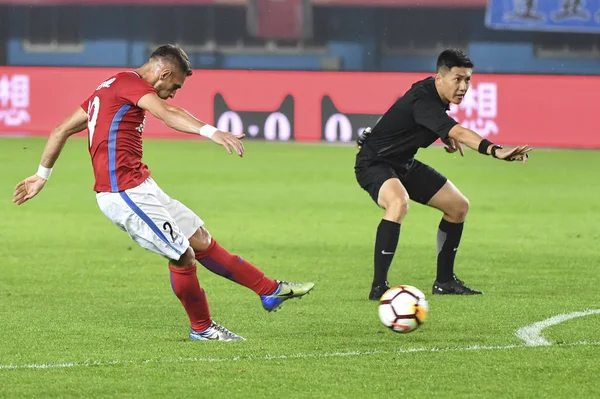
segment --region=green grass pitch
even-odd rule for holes
[[[36,171],[45,139],[0,139],[0,258],[0,397],[87,397],[267,397],[308,398],[408,396],[419,397],[599,397],[600,314],[577,318],[541,331],[551,346],[527,347],[514,335],[517,329],[559,314],[599,308],[598,281],[600,225],[600,152],[534,149],[529,164],[504,163],[467,150],[464,159],[436,147],[421,151],[418,158],[443,172],[470,199],[471,207],[457,259],[457,275],[485,295],[478,297],[433,297],[430,290],[435,276],[435,241],[440,212],[412,203],[402,228],[400,244],[389,276],[392,284],[411,284],[424,291],[430,302],[430,315],[421,328],[407,335],[395,334],[379,323],[376,303],[368,301],[375,230],[382,213],[355,181],[353,171],[355,148],[346,146],[246,142],[247,156],[240,160],[212,143],[197,141],[146,141],[144,158],[161,188],[196,211],[222,245],[256,264],[272,278],[315,281],[315,290],[303,300],[288,301],[278,313],[266,313],[255,294],[199,267],[199,282],[206,289],[214,319],[248,340],[232,343],[188,341],[188,321],[170,287],[166,260],[140,248],[101,214],[96,204],[86,140],[72,139],[67,145],[44,192],[20,208],[10,202],[15,183]]]

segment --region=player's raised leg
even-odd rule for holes
[[[268,311],[273,311],[279,308],[285,300],[304,296],[314,288],[314,283],[292,283],[284,281],[279,281],[266,277],[264,272],[246,260],[237,255],[232,254],[221,246],[210,234],[207,229],[203,227],[204,223],[196,214],[181,202],[168,196],[161,190],[156,192],[158,198],[177,223],[185,237],[189,238],[190,245],[194,250],[196,259],[206,268],[214,273],[226,278],[250,289],[260,296],[263,307]]]
[[[385,213],[377,228],[374,252],[374,276],[371,291],[369,295],[369,300],[379,300],[385,291],[389,289],[388,274],[399,241],[401,225],[408,211],[409,196],[406,190],[398,178],[390,178],[385,181],[379,189],[377,202],[379,206],[385,209]]]
[[[470,288],[464,285],[464,282],[456,278],[454,271],[455,258],[460,244],[464,225],[469,208],[469,201],[450,181],[446,181],[442,188],[427,202],[427,205],[435,208],[441,210],[444,214],[440,222],[437,237],[437,249],[438,253],[437,262],[437,276],[432,289],[432,294],[452,294],[465,295],[482,294],[482,292]]]
[[[207,269],[219,275],[229,279],[252,290],[261,297],[262,306],[268,311],[274,311],[281,307],[284,301],[288,299],[301,297],[309,293],[314,288],[314,283],[293,283],[271,279],[265,276],[264,272],[246,260],[237,255],[232,254],[221,246],[209,233],[204,227],[200,227],[190,239],[190,243],[195,252],[196,259]]]
[[[278,287],[277,281],[266,277],[262,271],[240,257],[236,255],[232,255],[217,242],[204,227],[201,227],[189,238],[190,244],[195,251],[195,258],[207,269],[214,273],[233,281],[250,289],[259,295],[267,295],[273,293]]]

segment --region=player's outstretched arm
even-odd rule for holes
[[[506,149],[499,145],[497,145],[488,140],[483,138],[475,132],[456,124],[450,131],[448,135],[449,138],[464,144],[470,148],[476,150],[485,155],[491,155],[496,158],[508,161],[521,161],[526,162],[528,158],[528,154],[532,149],[529,145],[524,145]]]
[[[13,203],[20,205],[32,198],[42,190],[52,171],[52,169],[62,150],[68,138],[74,134],[80,132],[86,128],[88,119],[87,115],[83,109],[79,108],[58,126],[52,131],[46,144],[37,173],[29,177],[18,183],[13,194]]]
[[[241,141],[244,138],[245,134],[235,135],[228,132],[224,132],[196,118],[182,108],[169,104],[153,93],[149,93],[140,98],[137,105],[148,112],[171,128],[189,134],[198,134],[204,136],[221,145],[231,154],[235,152],[242,158],[244,154],[244,147]]]

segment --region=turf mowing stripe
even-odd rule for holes
[[[96,361],[88,360],[81,362],[51,363],[43,364],[26,364],[20,365],[0,364],[0,370],[35,369],[75,368],[80,367],[126,365],[142,365],[152,363],[162,364],[193,363],[228,362],[249,361],[291,360],[296,359],[323,358],[365,356],[383,354],[437,353],[442,352],[459,352],[470,351],[503,350],[526,348],[531,348],[531,345],[519,344],[514,345],[501,345],[495,346],[479,345],[463,347],[429,348],[410,348],[391,351],[382,350],[364,351],[357,351],[322,353],[302,353],[286,355],[242,356],[223,358],[170,358],[161,358],[142,360],[118,360]],[[577,341],[579,342],[568,343],[552,344],[552,346],[561,347],[584,346],[600,346],[600,341]]]

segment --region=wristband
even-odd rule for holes
[[[38,168],[37,175],[45,180],[48,180],[52,172],[53,168],[47,168],[43,166],[40,164]]]
[[[487,152],[488,147],[493,144],[492,142],[486,139],[483,139],[480,143],[478,148],[478,152],[484,155],[489,155]]]
[[[493,145],[491,150],[491,154],[494,158],[498,158],[496,154],[497,149],[502,149],[503,147],[499,145]]]
[[[216,127],[206,124],[199,130],[199,134],[210,139],[218,130]]]

